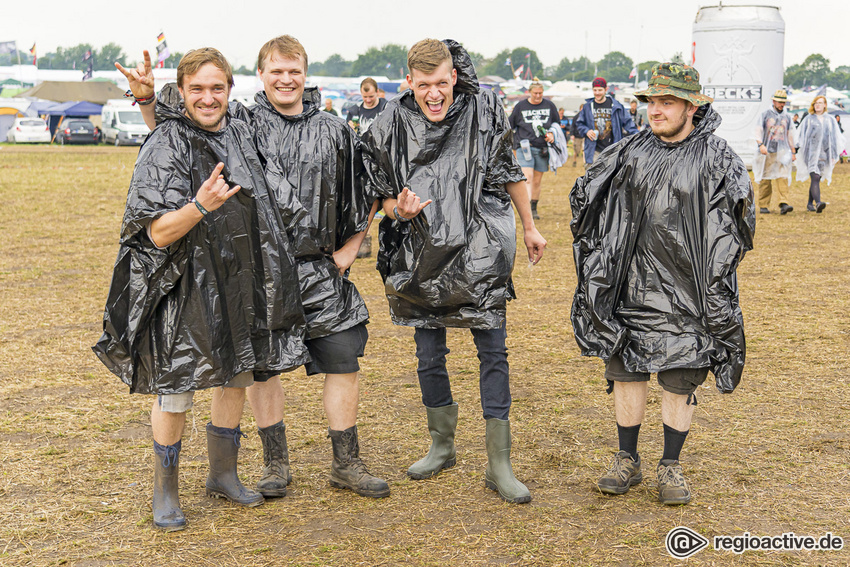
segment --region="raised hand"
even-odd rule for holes
[[[397,198],[397,212],[405,219],[411,219],[415,217],[428,205],[433,201],[430,199],[424,203],[420,203],[421,198],[408,188],[406,186]]]
[[[141,99],[145,99],[151,97],[155,94],[153,74],[150,55],[148,51],[144,49],[143,56],[144,62],[139,64],[135,69],[127,69],[117,62],[115,62],[115,66],[128,80],[130,89],[135,97]]]
[[[221,174],[225,165],[219,161],[209,178],[202,184],[197,193],[195,199],[206,211],[213,211],[221,207],[223,203],[242,188],[238,185],[232,187],[228,186]]]

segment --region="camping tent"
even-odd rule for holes
[[[31,97],[58,102],[85,101],[98,104],[105,104],[107,100],[121,98],[125,92],[110,82],[95,81],[77,82],[45,81],[33,88],[17,96],[24,97]]]
[[[54,103],[50,107],[40,109],[39,114],[47,116],[47,120],[51,133],[54,133],[57,127],[61,122],[64,117],[71,117],[88,118],[93,115],[101,115],[102,105],[92,103],[83,101],[72,101],[74,102]]]

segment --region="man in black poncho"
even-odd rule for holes
[[[257,63],[264,90],[255,96],[256,104],[249,109],[238,103],[230,103],[231,115],[248,125],[263,162],[267,181],[279,197],[281,210],[289,221],[286,226],[295,257],[302,300],[307,321],[306,345],[312,358],[304,365],[308,375],[325,374],[323,398],[333,453],[330,478],[332,486],[348,489],[367,497],[387,497],[390,492],[388,483],[370,473],[359,456],[359,437],[356,424],[359,398],[359,357],[363,357],[367,337],[368,310],[360,294],[346,275],[355,258],[378,205],[364,195],[359,141],[344,121],[319,110],[321,98],[317,88],[305,88],[308,63],[306,51],[298,40],[286,34],[266,42],[260,50]],[[263,445],[264,469],[256,488],[266,497],[284,497],[291,478],[288,447],[283,420],[285,399],[279,376],[257,377],[248,394]],[[154,98],[153,75],[148,64],[126,74],[132,88],[141,96]],[[156,120],[150,106],[141,106],[146,121],[152,127]]]
[[[664,452],[657,468],[659,500],[665,504],[687,504],[692,496],[678,459],[691,423],[696,397],[694,392],[712,370],[720,392],[731,393],[740,381],[745,357],[743,319],[738,299],[736,268],[752,245],[755,222],[752,186],[744,164],[723,139],[712,134],[721,121],[707,96],[700,94],[698,71],[682,64],[666,63],[655,65],[648,89],[634,94],[648,105],[648,128],[608,148],[582,178],[578,179],[570,196],[573,215],[574,252],[578,281],[571,314],[575,337],[584,355],[601,357],[606,363],[605,375],[610,393],[613,389],[619,444],[611,469],[596,484],[605,494],[623,494],[642,480],[641,459],[636,450],[647,399],[649,374],[656,371],[663,393]]]
[[[263,495],[243,487],[235,471],[241,434],[239,425],[246,389],[256,377],[268,377],[303,364],[308,357],[303,341],[305,322],[299,295],[296,269],[284,237],[277,198],[267,185],[247,125],[228,116],[228,97],[232,82],[231,66],[217,50],[205,48],[188,52],[178,66],[178,86],[185,102],[176,109],[161,104],[162,121],[140,150],[128,195],[121,236],[121,245],[106,306],[103,336],[93,349],[108,368],[130,386],[132,392],[157,394],[151,416],[155,458],[153,509],[154,525],[167,530],[182,529],[186,523],[178,498],[178,462],[185,416],[196,390],[214,387],[207,437],[210,466],[205,492],[249,507],[263,504]]]
[[[418,373],[432,444],[427,456],[410,467],[407,474],[414,479],[428,478],[457,463],[454,441],[459,406],[453,401],[446,365],[446,327],[470,328],[478,351],[482,408],[486,423],[487,468],[484,483],[507,501],[519,503],[531,501],[529,490],[514,477],[510,461],[510,397],[505,318],[507,300],[514,296],[511,275],[516,249],[516,229],[511,200],[517,208],[524,227],[524,238],[530,261],[539,261],[546,243],[534,226],[524,178],[512,152],[510,125],[500,104],[490,91],[480,90],[470,58],[457,42],[426,39],[413,46],[408,55],[408,82],[412,90],[391,101],[363,137],[364,162],[372,187],[383,200],[387,217],[381,223],[378,267],[384,280],[393,323],[415,327],[416,354],[419,360]]]

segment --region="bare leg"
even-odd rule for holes
[[[323,399],[325,411],[328,419],[329,428],[336,431],[343,431],[356,425],[359,396],[359,372],[355,372],[347,374],[327,374],[325,380]]]
[[[166,446],[175,444],[182,438],[182,434],[185,422],[185,412],[177,413],[165,412],[161,411],[158,398],[156,398],[153,403],[151,414],[151,420],[153,439],[161,445]]]
[[[238,388],[218,387],[213,390],[211,406],[211,422],[213,426],[223,428],[234,429],[239,425],[242,415],[245,398],[245,388]]]
[[[664,424],[678,431],[683,432],[689,431],[695,407],[694,405],[688,405],[687,402],[689,396],[685,395],[674,394],[667,391],[663,391],[662,396],[662,420]]]
[[[542,179],[544,172],[534,171],[531,178],[530,189],[530,200],[535,201],[539,201],[541,193],[541,185]]]
[[[649,383],[647,381],[635,382],[619,382],[615,381],[613,391],[616,420],[619,425],[625,427],[630,427],[641,424],[644,418],[648,392],[648,387]]]
[[[251,407],[254,413],[258,428],[265,428],[282,421],[284,416],[285,396],[281,384],[279,376],[276,376],[265,382],[256,382],[246,390],[246,394]]]

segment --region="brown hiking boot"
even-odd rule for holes
[[[683,505],[688,503],[691,499],[691,493],[687,482],[683,474],[682,468],[679,461],[666,461],[660,461],[657,467],[658,487],[658,498],[661,503],[667,505]]]
[[[621,495],[627,493],[631,486],[637,485],[642,481],[641,462],[640,455],[638,455],[637,460],[633,459],[630,453],[623,451],[619,451],[615,454],[613,464],[606,474],[601,477],[597,483],[597,487],[602,493],[614,495]]]
[[[331,469],[330,483],[334,488],[349,489],[362,496],[377,498],[388,497],[391,490],[385,481],[372,475],[359,457],[359,445],[356,425],[343,431],[329,430],[327,435],[331,438],[334,458]]]

